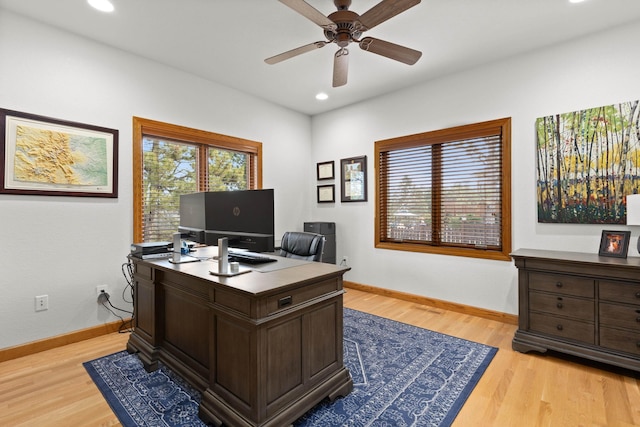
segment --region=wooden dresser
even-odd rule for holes
[[[515,334],[512,345],[514,350],[522,352],[554,350],[634,370],[640,371],[640,257],[620,258],[603,257],[595,254],[525,249],[520,249],[511,254],[518,269],[519,301],[519,328]]]

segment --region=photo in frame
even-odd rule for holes
[[[329,185],[321,185],[317,186],[317,203],[335,203],[335,187],[334,183]]]
[[[117,182],[118,170],[118,130],[57,119],[4,109],[0,109],[0,160],[4,169],[0,177],[0,193],[34,195],[76,196],[117,198],[118,190]]]
[[[627,256],[631,231],[613,231],[603,230],[599,250],[599,255],[611,257],[626,258]]]
[[[356,157],[341,159],[340,163],[341,167],[341,202],[348,202],[367,201],[367,183],[366,156],[359,156],[361,157]]]
[[[317,180],[327,180],[334,179],[335,175],[335,170],[334,161],[329,161],[325,162],[317,163]]]

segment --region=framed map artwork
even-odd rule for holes
[[[0,161],[4,169],[0,177],[0,193],[67,196],[102,197],[117,198],[118,152],[118,130],[83,124],[9,110],[0,109]]]

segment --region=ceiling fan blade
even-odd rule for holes
[[[420,0],[383,0],[360,16],[358,20],[362,26],[362,31],[368,30],[418,4],[422,1]]]
[[[415,64],[422,55],[421,51],[414,50],[406,47],[382,40],[370,37],[365,37],[360,41],[359,45],[361,49],[410,65]]]
[[[349,51],[345,48],[341,48],[336,52],[334,60],[333,79],[333,87],[337,87],[345,85],[347,83],[348,69],[348,57]]]
[[[323,14],[303,0],[279,0],[279,1],[305,17],[315,23],[321,27],[325,29],[331,30],[335,30],[337,27],[335,23]]]
[[[321,48],[329,42],[320,41],[312,43],[287,51],[282,53],[265,59],[265,62],[272,65],[299,55],[316,49]]]

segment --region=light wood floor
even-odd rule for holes
[[[511,342],[516,326],[444,310],[351,289],[347,290],[345,306],[436,331],[497,347],[499,351],[455,420],[454,426],[464,427],[473,426],[640,426],[640,375],[557,356],[518,353],[511,350]],[[129,335],[116,333],[9,361],[0,363],[0,427],[26,426],[120,426],[119,422],[82,366],[83,362],[124,349]]]

